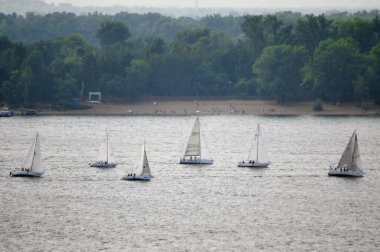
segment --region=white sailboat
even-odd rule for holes
[[[39,137],[38,133],[37,133],[27,157],[24,162],[21,168],[22,169],[17,169],[11,172],[10,171],[10,176],[19,177],[41,177],[44,172],[42,162],[40,143]]]
[[[264,140],[264,138],[260,129],[260,125],[258,124],[257,128],[257,132],[249,154],[248,159],[238,163],[238,167],[253,167],[262,168],[267,167],[270,163],[266,150]]]
[[[191,132],[184,156],[180,159],[180,164],[213,164],[213,159],[211,158],[211,154],[207,145],[207,143],[202,131],[199,119],[199,117],[197,117],[194,124],[193,128]]]
[[[132,171],[125,176],[122,177],[123,180],[133,180],[148,181],[153,177],[151,173],[146,153],[145,148],[145,141],[142,147],[142,151],[137,163],[136,163],[135,167],[133,167]]]
[[[362,169],[362,165],[361,161],[359,148],[358,144],[358,140],[357,136],[356,131],[354,131],[346,147],[338,164],[338,165],[335,166],[331,165],[328,174],[330,176],[345,176],[362,177],[364,173]]]
[[[117,162],[114,161],[111,154],[111,149],[109,141],[108,132],[106,129],[106,134],[105,138],[101,143],[99,150],[98,156],[98,160],[95,162],[90,164],[91,167],[106,168],[111,168],[116,167],[117,163]]]

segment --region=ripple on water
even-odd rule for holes
[[[177,164],[183,153],[194,118],[182,117],[51,117],[28,118],[16,117],[0,121],[0,132],[5,132],[0,149],[0,184],[1,202],[0,220],[2,229],[0,233],[0,251],[25,251],[48,250],[60,251],[97,250],[126,251],[130,250],[190,251],[377,251],[380,245],[378,233],[380,227],[379,172],[377,168],[379,163],[380,119],[375,117],[265,117],[243,116],[201,116],[201,122],[215,161],[213,165],[196,167]],[[358,133],[364,167],[367,174],[361,179],[344,179],[327,176],[328,165],[338,161],[354,128]],[[43,179],[10,178],[8,174],[11,169],[21,164],[28,151],[31,140],[36,131],[40,133],[45,169]],[[267,147],[272,163],[268,169],[254,169],[236,168],[237,163],[247,156],[257,121],[261,123],[267,142]],[[154,179],[148,183],[132,183],[120,180],[123,175],[135,162],[139,155],[141,144],[144,138]],[[100,139],[104,134],[104,129],[108,127],[113,153],[120,164],[115,168],[106,170],[88,167],[88,163],[96,157]]]

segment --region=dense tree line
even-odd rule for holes
[[[0,101],[27,106],[40,102],[57,102],[79,97],[82,87],[87,91],[102,91],[104,96],[117,100],[134,100],[141,96],[256,96],[276,99],[281,104],[299,100],[320,98],[333,103],[374,100],[380,105],[380,20],[377,12],[351,14],[317,15],[301,15],[297,13],[286,12],[273,15],[250,15],[239,17],[212,15],[198,20],[187,18],[174,19],[155,14],[142,15],[123,13],[112,16],[105,16],[96,13],[85,16],[78,16],[68,13],[57,13],[41,16],[30,14],[24,16],[0,14]]]
[[[44,40],[54,40],[73,33],[77,33],[82,35],[86,42],[95,46],[99,46],[99,41],[96,37],[96,33],[101,24],[111,21],[123,23],[127,25],[133,38],[160,37],[165,40],[173,40],[178,32],[188,29],[209,29],[217,32],[221,32],[233,38],[237,37],[241,32],[240,25],[244,17],[237,17],[229,16],[223,17],[218,14],[206,16],[200,19],[195,19],[187,17],[174,18],[155,13],[139,14],[122,12],[114,15],[105,15],[97,12],[84,15],[77,15],[73,13],[59,12],[44,15],[40,15],[33,13],[27,13],[24,15],[0,13],[0,34],[9,38],[13,41],[22,42],[28,44]]]

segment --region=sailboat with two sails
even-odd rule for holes
[[[145,147],[145,143],[144,141],[142,148],[141,154],[136,164],[128,174],[122,177],[123,180],[131,180],[138,181],[136,180],[144,181],[148,181],[153,177],[150,170],[149,164],[146,153]]]
[[[206,139],[203,133],[199,119],[199,117],[197,117],[194,123],[188,142],[184,156],[180,160],[180,164],[213,164],[213,160],[207,144]]]
[[[328,174],[330,176],[340,176],[361,177],[365,174],[362,169],[362,165],[359,148],[358,142],[358,138],[355,130],[352,135],[342,155],[338,164],[334,166],[334,165],[330,166]]]
[[[17,169],[11,172],[10,171],[10,176],[17,177],[41,177],[44,172],[42,161],[40,143],[39,137],[38,133],[37,133],[29,152],[21,168],[22,169]]]
[[[98,159],[96,162],[92,163],[90,163],[90,167],[105,168],[113,168],[117,166],[117,162],[114,161],[112,156],[111,153],[111,147],[109,142],[108,131],[107,129],[106,131],[106,135],[102,142],[101,143],[98,154]]]
[[[263,168],[267,167],[270,163],[269,159],[267,155],[264,139],[263,135],[260,129],[260,124],[258,124],[257,127],[257,132],[255,136],[254,141],[250,150],[249,157],[248,155],[248,160],[242,160],[244,161],[238,163],[238,167],[244,167]]]

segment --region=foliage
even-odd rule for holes
[[[316,99],[314,103],[313,104],[313,110],[316,111],[323,111],[323,104],[321,100],[320,99]]]
[[[283,104],[297,99],[300,91],[302,80],[302,74],[301,70],[307,59],[307,54],[306,49],[302,46],[277,45],[275,46],[270,46],[266,47],[261,55],[254,65],[253,70],[257,77],[257,81],[259,94],[268,95],[273,95],[276,99],[278,103]]]
[[[364,82],[368,82],[368,89],[371,96],[374,100],[376,104],[380,105],[380,43],[379,43],[373,47],[368,56],[369,66],[367,69],[367,71]]]
[[[121,43],[122,44],[126,43],[126,40],[130,37],[130,33],[128,28],[124,23],[118,22],[112,22],[108,21],[102,24],[101,23],[100,29],[97,31],[96,36],[99,39],[102,46],[111,46],[117,43]]]
[[[297,24],[295,30],[295,39],[297,44],[304,45],[311,55],[314,50],[318,45],[320,41],[324,40],[330,37],[332,33],[333,25],[333,21],[328,19],[323,15],[315,16],[311,14],[297,20]]]
[[[254,52],[254,57],[258,57],[266,46],[282,44],[288,42],[287,37],[290,31],[289,26],[284,26],[284,23],[280,20],[274,15],[268,15],[264,16],[261,15],[257,16],[245,16],[242,25],[242,30],[250,41]]]
[[[350,38],[343,38],[338,40],[328,39],[321,42],[314,52],[313,57],[304,69],[305,75],[305,81],[310,81],[313,85],[314,90],[320,95],[339,105],[342,100],[347,100],[355,98],[354,89],[354,84],[359,78],[363,71],[363,67],[365,66],[364,57],[359,51],[358,47],[354,40]]]
[[[122,12],[112,16],[95,13],[78,16],[72,13],[55,13],[44,15],[28,13],[24,16],[13,14],[7,15],[0,13],[0,101],[12,104],[29,105],[42,102],[67,102],[74,98],[79,98],[89,91],[101,91],[105,99],[132,101],[147,95],[184,96],[247,96],[272,97],[282,104],[301,99],[313,99],[317,97],[336,103],[344,101],[359,101],[363,103],[372,99],[380,105],[380,23],[377,11],[372,12],[342,13],[319,15],[304,15],[300,13],[284,12],[268,15],[225,16],[211,15],[196,19],[186,17],[172,18],[155,13],[139,14]]]

